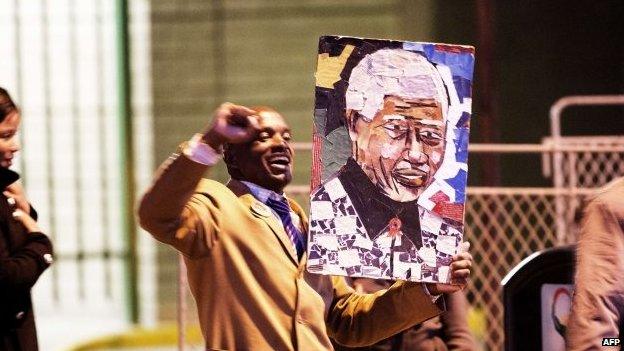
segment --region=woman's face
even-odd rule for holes
[[[12,164],[15,153],[19,151],[20,147],[17,134],[21,118],[20,117],[19,112],[11,112],[0,124],[0,167],[5,168],[9,168]]]

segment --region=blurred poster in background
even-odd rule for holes
[[[573,292],[573,284],[543,284],[541,288],[541,309],[542,351],[565,351],[565,342],[564,338],[571,307]]]

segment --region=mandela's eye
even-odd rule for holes
[[[394,122],[392,121],[383,125],[384,130],[385,130],[388,135],[389,136],[394,139],[399,138],[403,136],[407,133],[409,129],[407,125],[398,121]]]
[[[282,138],[286,141],[290,141],[292,138],[291,133],[289,132],[285,132],[282,134]]]
[[[437,145],[441,142],[443,138],[440,132],[433,130],[421,130],[419,133],[419,139],[425,143],[433,146]]]

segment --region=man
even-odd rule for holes
[[[283,196],[283,189],[291,181],[293,152],[289,144],[291,137],[290,129],[280,114],[269,108],[252,109],[227,103],[218,108],[210,125],[182,147],[181,154],[175,155],[162,165],[152,186],[143,197],[138,210],[141,225],[159,240],[173,246],[184,254],[190,288],[197,303],[201,329],[208,349],[251,350],[332,350],[329,336],[342,344],[365,346],[442,312],[433,302],[437,294],[458,290],[463,287],[470,272],[471,256],[466,252],[455,255],[451,273],[458,285],[430,284],[427,292],[422,284],[397,283],[386,291],[372,295],[356,295],[343,278],[309,274],[305,269],[306,256],[302,252],[307,220],[299,205]],[[219,160],[223,147],[228,171],[232,178],[227,186],[211,180],[201,180],[202,175]]]
[[[461,238],[461,224],[456,220],[443,220],[439,215],[419,206],[419,199],[423,193],[435,180],[436,173],[441,166],[445,156],[449,102],[448,89],[436,67],[421,54],[401,49],[382,49],[364,57],[352,70],[346,95],[346,122],[352,145],[352,156],[338,173],[313,192],[311,199],[311,270],[376,278],[409,279],[431,281],[445,281],[448,277],[446,266]],[[336,232],[331,229],[334,222],[352,222],[351,232]],[[328,235],[345,234],[341,243],[326,245]],[[421,218],[424,218],[430,232],[421,233]],[[354,259],[342,259],[351,255]]]
[[[588,205],[585,212],[577,248],[575,288],[567,330],[567,348],[572,351],[603,349],[603,338],[622,338],[624,320],[624,178],[620,178],[601,189]]]

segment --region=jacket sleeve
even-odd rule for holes
[[[218,230],[219,209],[204,194],[194,194],[196,187],[202,176],[209,167],[193,161],[182,155],[173,155],[170,159],[164,162],[157,172],[152,185],[145,193],[139,203],[138,210],[138,216],[140,225],[159,241],[172,245],[188,257],[199,257],[207,253]]]
[[[619,337],[619,325],[624,304],[624,233],[622,229],[624,222],[624,207],[621,200],[615,203],[611,197],[605,201],[592,201],[587,207],[577,247],[577,253],[575,288],[567,335],[568,350],[602,350],[601,343],[603,337]],[[624,196],[620,192],[619,197]]]
[[[450,351],[472,351],[476,350],[476,344],[467,322],[467,316],[468,304],[466,298],[462,290],[454,293],[446,295],[447,311],[441,315],[442,327],[444,331],[444,335],[445,343]]]
[[[38,214],[37,212],[31,204],[30,205],[30,214],[29,212],[30,217],[34,219],[36,222],[38,219]]]
[[[344,277],[331,277],[334,288],[334,300],[328,314],[327,322],[330,336],[340,344],[353,347],[371,345],[381,340],[389,337],[414,325],[436,316],[443,312],[444,306],[443,298],[438,299],[438,303],[433,303],[430,296],[426,294],[421,283],[403,282],[397,282],[387,289],[369,294],[357,294],[345,281]]]
[[[20,248],[12,253],[8,256],[0,258],[0,290],[7,291],[27,291],[35,284],[39,277],[49,266],[52,262],[52,245],[49,239],[44,234],[37,232],[23,234],[28,236],[24,245]]]

